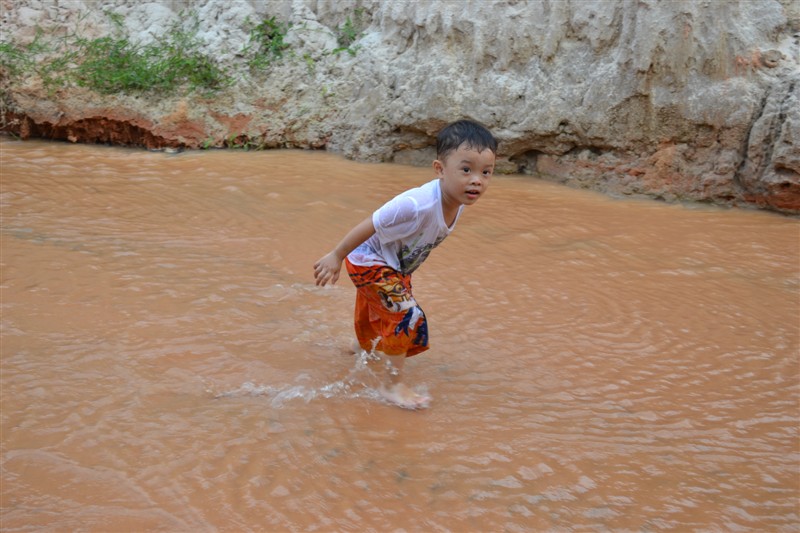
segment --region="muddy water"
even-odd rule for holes
[[[407,364],[409,383],[435,397],[431,409],[411,413],[380,403],[373,372],[349,353],[353,291],[348,279],[324,290],[313,285],[311,264],[350,227],[395,193],[433,177],[427,169],[352,163],[330,154],[289,151],[163,154],[110,148],[2,140],[2,530],[34,529],[104,531],[384,531],[681,530],[798,531],[799,527],[798,352],[800,348],[800,223],[778,215],[614,200],[521,177],[497,177],[486,197],[465,212],[455,232],[415,275],[415,294],[429,317],[432,349]]]

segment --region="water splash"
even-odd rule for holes
[[[299,383],[287,385],[270,385],[258,384],[248,381],[236,388],[218,392],[212,387],[207,390],[216,399],[246,397],[268,397],[273,408],[281,408],[288,402],[295,400],[301,400],[307,403],[319,398],[348,398],[353,399],[357,398],[382,399],[378,390],[380,378],[376,372],[370,367],[370,363],[381,360],[375,353],[360,350],[355,356],[355,363],[346,376],[342,379],[319,386],[315,386]],[[304,372],[296,378],[295,382],[304,382],[312,378]]]

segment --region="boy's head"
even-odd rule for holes
[[[448,213],[446,220],[456,216],[459,205],[473,205],[487,189],[494,170],[498,142],[487,129],[479,124],[468,120],[460,120],[445,127],[437,136],[437,159],[432,164],[441,185],[443,212]]]
[[[450,124],[441,130],[437,136],[436,148],[437,150],[437,159],[443,161],[453,152],[457,150],[463,145],[467,148],[481,152],[487,149],[496,155],[497,151],[498,142],[487,128],[473,121],[467,120],[460,120]]]

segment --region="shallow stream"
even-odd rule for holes
[[[518,176],[496,176],[485,198],[466,210],[455,230],[414,276],[415,296],[428,315],[432,349],[407,363],[407,381],[435,398],[429,409],[412,413],[380,402],[373,372],[349,352],[354,289],[345,277],[333,288],[315,288],[311,264],[357,222],[395,194],[433,178],[430,169],[352,162],[322,151],[206,151],[173,155],[126,149],[2,139],[2,331],[0,505],[3,530],[167,531],[541,531],[668,530],[799,531],[800,222],[770,213],[620,200]]]

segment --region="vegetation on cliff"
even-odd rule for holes
[[[86,31],[79,25],[62,37],[39,28],[33,41],[26,44],[16,42],[13,38],[0,40],[0,66],[5,83],[25,77],[38,77],[49,92],[73,84],[102,94],[131,93],[212,93],[230,85],[249,73],[231,66],[222,65],[218,59],[202,50],[207,44],[198,36],[201,23],[196,13],[184,12],[169,27],[165,34],[150,43],[143,44],[134,39],[125,29],[124,19],[116,13],[105,12],[114,27],[111,34],[93,38],[85,37]],[[256,75],[282,59],[291,46],[285,40],[291,24],[270,16],[257,21],[247,19],[245,25],[249,30],[249,41],[237,54],[252,74]],[[360,34],[363,10],[357,8],[335,32],[338,46],[328,52],[334,55],[344,51],[354,56],[359,48],[354,44]],[[313,65],[313,60],[307,53],[302,59],[306,64]]]

